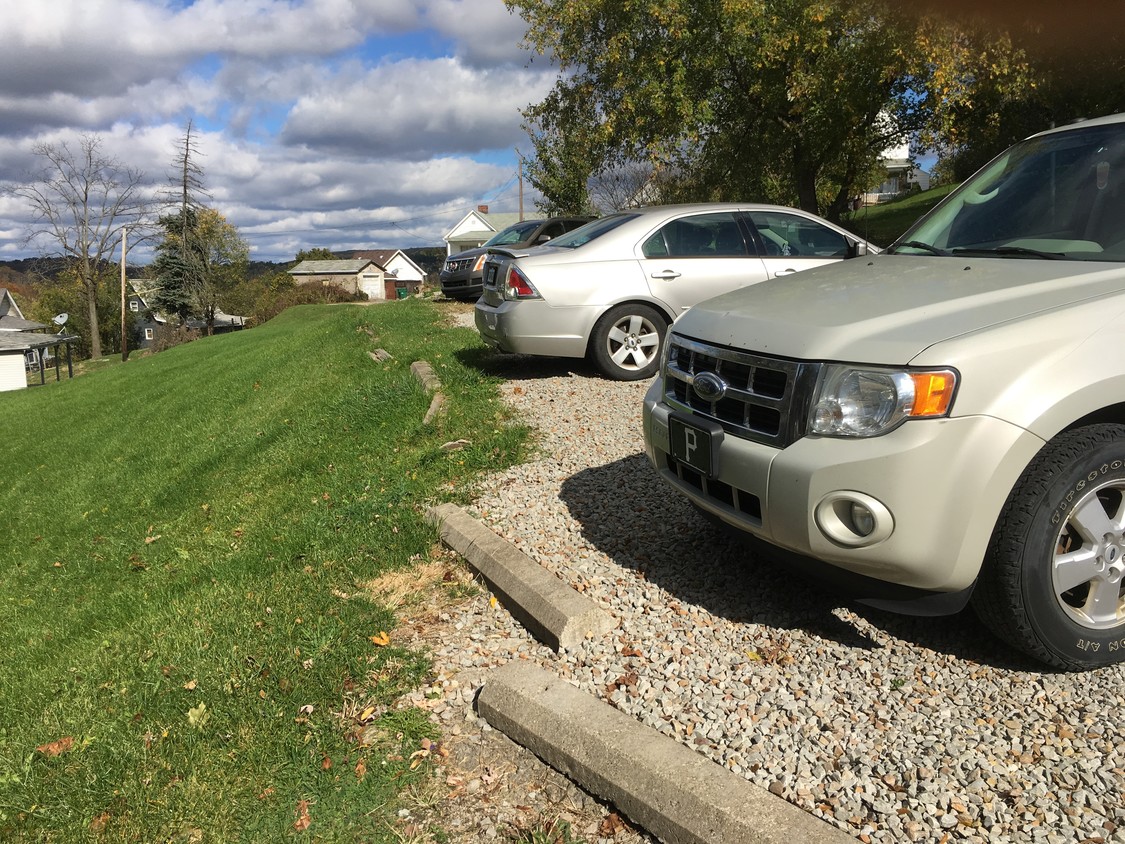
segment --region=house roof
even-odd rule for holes
[[[43,348],[65,343],[70,343],[78,339],[76,335],[50,334],[19,332],[0,332],[0,353],[24,352],[33,349]]]
[[[43,324],[25,319],[9,290],[5,288],[0,288],[0,331],[22,332],[38,330],[47,327]]]
[[[312,275],[355,275],[376,262],[368,258],[359,258],[343,260],[304,260],[288,271],[289,274]]]
[[[400,250],[392,249],[390,250],[365,250],[352,252],[354,259],[367,259],[373,261],[383,269],[394,257]]]

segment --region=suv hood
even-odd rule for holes
[[[880,255],[870,259],[857,259],[750,286],[710,299],[691,308],[673,325],[676,333],[696,339],[770,355],[810,360],[841,360],[898,365],[910,363],[919,353],[936,343],[1008,321],[1019,320],[1125,290],[1125,266],[1120,264],[1024,259]]]

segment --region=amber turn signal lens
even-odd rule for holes
[[[910,416],[915,417],[928,417],[945,415],[948,411],[951,403],[956,383],[956,375],[952,371],[912,372],[911,377],[914,383],[915,395]]]

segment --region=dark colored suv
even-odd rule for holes
[[[521,249],[543,244],[590,221],[593,217],[553,217],[546,219],[524,220],[500,231],[480,247],[461,252],[447,258],[440,273],[440,284],[443,294],[452,298],[473,301],[482,293],[482,268],[489,247],[498,246]]]

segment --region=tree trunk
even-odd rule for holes
[[[83,280],[83,288],[86,296],[90,333],[90,344],[91,358],[96,359],[102,357],[102,352],[97,307],[97,289],[95,280],[87,276]]]
[[[794,149],[793,158],[793,174],[797,190],[799,207],[803,210],[816,214],[820,214],[816,189],[817,167],[810,159],[806,151],[799,145]]]

